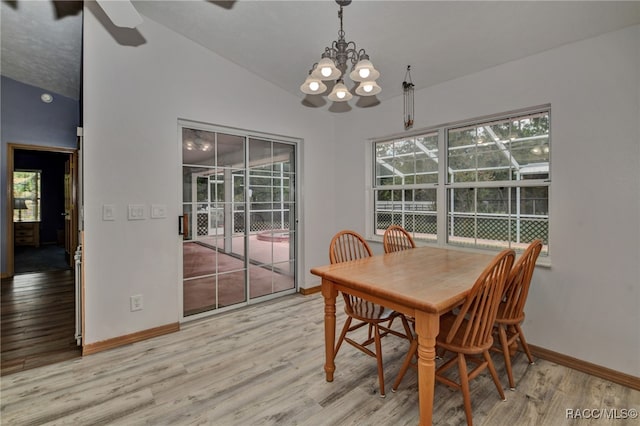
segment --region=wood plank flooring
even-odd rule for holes
[[[73,270],[59,270],[61,271],[24,274],[17,275],[11,278],[2,280],[0,293],[1,301],[1,374],[3,375],[80,356],[80,350],[77,346],[74,338],[75,328],[74,276]]]
[[[410,368],[397,393],[389,391],[408,347],[407,342],[393,336],[383,338],[386,380],[389,390],[385,399],[377,396],[377,377],[375,360],[347,345],[339,350],[334,382],[326,383],[324,373],[323,301],[320,294],[308,296],[293,295],[182,325],[182,331],[77,359],[1,376],[1,411],[3,425],[38,425],[42,424],[179,425],[416,425],[418,421],[416,371]],[[640,392],[541,360],[529,366],[524,356],[517,354],[513,360],[517,391],[505,391],[508,400],[501,401],[487,373],[471,381],[473,414],[475,425],[573,425],[577,421],[566,418],[566,408],[640,408]],[[458,425],[465,423],[461,394],[437,383],[435,392],[434,425]],[[580,421],[581,425],[619,425],[633,422],[597,419]],[[505,387],[507,382],[503,364],[496,353],[494,359]],[[344,314],[338,306],[338,325],[342,324]]]

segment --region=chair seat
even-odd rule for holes
[[[351,306],[349,310],[346,306],[345,310],[347,314],[359,320],[369,322],[385,322],[399,315],[395,311],[376,304],[362,299],[357,299]]]

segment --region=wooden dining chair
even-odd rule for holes
[[[443,353],[452,352],[457,354],[436,369],[435,376],[436,380],[449,386],[461,390],[463,395],[465,413],[468,425],[472,425],[472,414],[470,396],[469,381],[488,368],[500,396],[505,401],[505,396],[489,352],[493,344],[492,331],[506,280],[510,272],[515,256],[514,250],[504,250],[496,256],[480,275],[457,313],[446,313],[440,319],[440,330],[436,341],[437,349]],[[405,373],[417,349],[417,340],[414,339],[393,388],[396,390]],[[460,382],[455,382],[444,373],[455,365],[458,366]],[[467,368],[467,361],[475,364],[475,368],[469,372]]]
[[[415,248],[416,244],[410,234],[402,227],[398,225],[390,225],[385,231],[383,235],[383,245],[385,253],[389,253],[409,249]]]
[[[533,359],[522,330],[521,325],[525,317],[524,309],[536,261],[542,249],[542,241],[538,239],[532,242],[518,259],[514,265],[506,282],[502,300],[499,306],[495,324],[499,339],[499,347],[492,348],[503,353],[510,389],[515,391],[515,384],[513,376],[511,361],[511,348],[519,342],[530,363],[533,364]]]
[[[412,336],[407,321],[402,314],[392,310],[346,293],[341,292],[345,302],[344,307],[347,317],[334,351],[334,360],[343,342],[348,343],[370,356],[376,358],[379,380],[380,396],[385,397],[384,377],[381,344],[381,338],[389,334],[408,339],[411,342]],[[339,263],[368,257],[373,255],[372,250],[367,243],[357,232],[345,230],[338,233],[332,238],[329,251],[330,263]],[[359,342],[347,337],[347,334],[364,326],[370,327],[366,341]],[[405,334],[399,332],[390,328],[390,322],[397,317],[401,318]],[[368,348],[374,342],[375,351]]]

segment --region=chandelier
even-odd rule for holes
[[[381,88],[375,81],[381,75],[374,67],[364,49],[358,50],[354,41],[345,41],[345,33],[343,29],[343,7],[350,4],[352,0],[335,0],[340,7],[338,15],[340,22],[340,29],[338,33],[338,40],[332,42],[331,47],[325,47],[325,51],[321,56],[321,60],[313,65],[305,81],[300,88],[303,93],[313,95],[322,94],[328,89],[324,81],[336,80],[336,83],[328,96],[329,100],[336,102],[342,102],[350,100],[353,96],[344,83],[344,76],[350,61],[353,69],[349,75],[350,79],[359,84],[354,92],[360,96],[372,96],[381,92]]]

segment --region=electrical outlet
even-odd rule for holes
[[[133,311],[138,311],[143,309],[143,299],[142,295],[134,295],[130,297],[130,309],[133,313]]]

